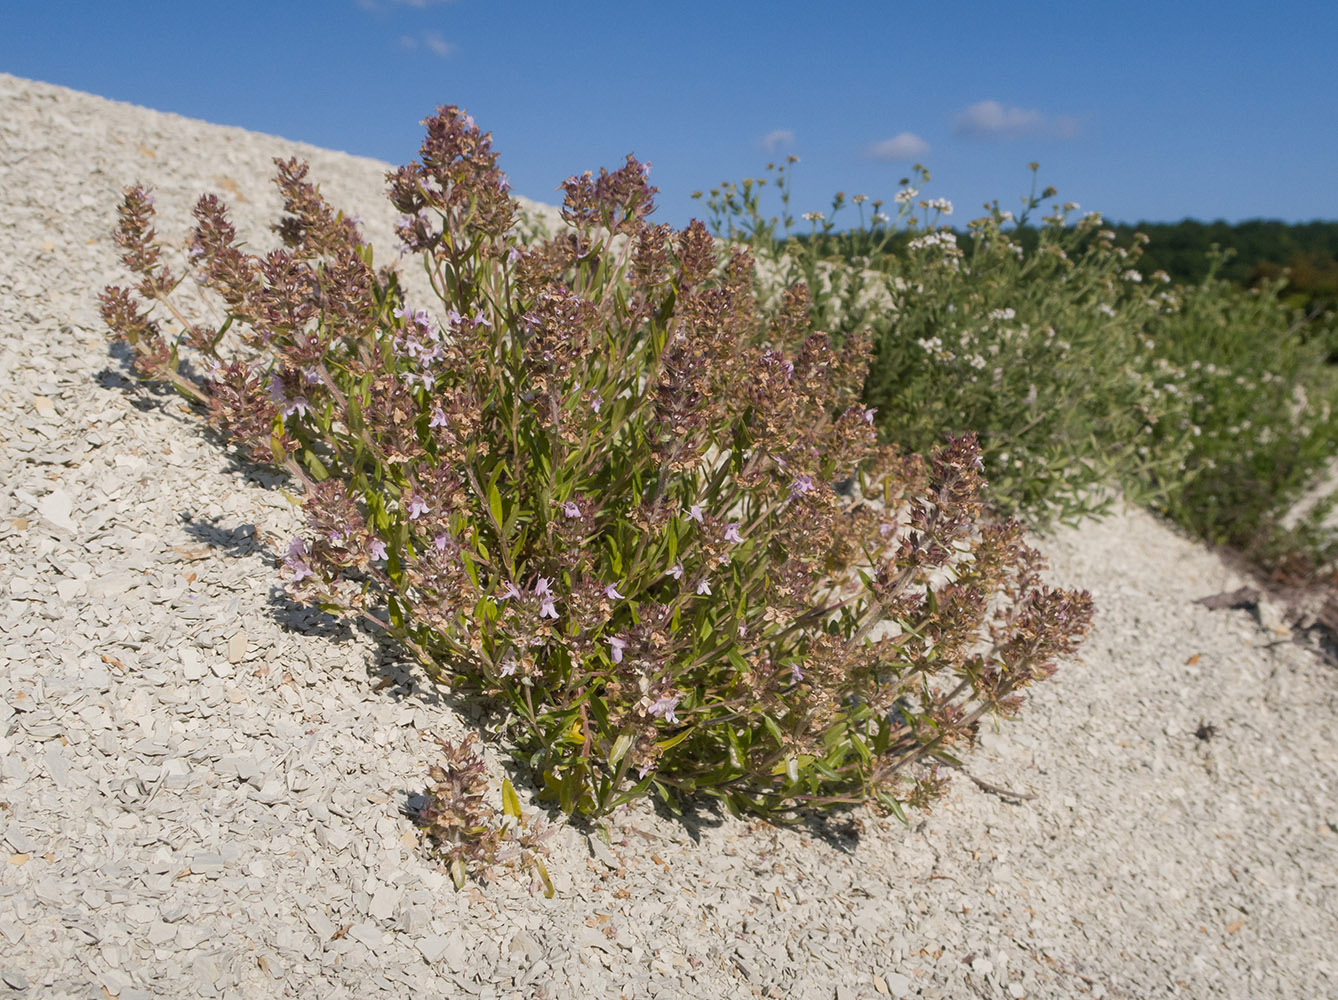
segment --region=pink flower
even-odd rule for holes
[[[668,722],[676,724],[678,720],[675,714],[675,709],[680,700],[680,695],[662,695],[646,709],[650,715],[664,718]]]
[[[373,537],[367,547],[368,555],[374,559],[383,559],[387,558],[387,550],[385,542],[378,537]]]
[[[410,499],[408,506],[409,518],[413,520],[429,512],[429,507],[421,497],[415,496]]]
[[[725,540],[735,544],[742,543],[744,540],[739,532],[739,522],[731,522],[726,528],[724,535]]]
[[[614,663],[621,663],[623,658],[623,652],[627,644],[625,640],[615,636],[616,637],[609,637],[607,640],[611,648],[610,653],[611,658]]]
[[[621,600],[626,599],[624,595],[618,592],[616,588],[616,584],[607,586],[604,590],[605,595],[610,599],[614,599]]]
[[[689,520],[694,520],[699,523],[703,523],[703,517],[701,505],[693,504],[688,508],[685,511]]]

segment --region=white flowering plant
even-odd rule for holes
[[[713,222],[721,235],[747,238],[766,285],[801,280],[811,291],[810,319],[837,341],[872,329],[873,359],[861,398],[876,411],[880,436],[913,451],[928,449],[946,433],[978,435],[992,507],[1040,523],[1099,512],[1111,502],[1115,483],[1134,501],[1155,501],[1176,488],[1193,430],[1186,401],[1177,388],[1184,372],[1164,358],[1144,332],[1152,318],[1176,307],[1161,280],[1144,283],[1136,266],[1142,244],[1122,247],[1095,213],[1073,218],[1077,205],[1057,204],[1038,228],[1027,223],[1055,191],[1037,191],[1034,163],[1032,188],[1017,216],[994,205],[959,232],[946,226],[954,207],[947,199],[921,197],[930,173],[919,166],[892,198],[896,215],[889,220],[876,200],[874,221],[837,232],[833,219],[840,208],[866,200],[837,194],[831,214],[812,233],[784,240],[768,227],[732,215],[761,216],[760,199],[727,198],[735,189],[726,184],[712,191]]]
[[[1331,572],[1338,555],[1338,538],[1331,516],[1338,494],[1315,491],[1338,450],[1338,374],[1328,361],[1326,341],[1338,334],[1332,315],[1311,320],[1281,300],[1282,281],[1247,290],[1217,276],[1227,251],[1214,252],[1208,275],[1198,284],[1176,289],[1177,308],[1157,313],[1147,328],[1162,354],[1184,373],[1182,390],[1195,432],[1185,462],[1185,474],[1158,507],[1176,522],[1211,542],[1231,545],[1259,562],[1304,577],[1327,566]],[[1163,434],[1156,432],[1149,444],[1155,450],[1164,447]],[[1313,490],[1317,503],[1296,507]]]

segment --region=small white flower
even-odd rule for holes
[[[604,592],[609,599],[614,599],[621,600],[626,599],[624,595],[618,592],[616,584],[612,584],[605,587]]]
[[[613,663],[621,663],[623,658],[623,652],[627,645],[626,641],[621,638],[614,636],[610,636],[607,640],[610,646],[610,655]]]
[[[667,571],[667,575],[671,576],[677,580],[681,579],[683,575],[684,569],[681,563],[677,563]]]
[[[739,532],[739,522],[731,522],[726,528],[724,535],[725,540],[735,544],[741,544],[744,540]]]
[[[708,579],[704,578],[698,583],[696,590],[697,595],[711,595],[712,591]]]

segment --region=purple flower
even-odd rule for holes
[[[541,600],[540,618],[546,618],[557,619],[559,616],[555,606],[555,598],[550,589],[550,581],[540,576],[533,591]]]
[[[724,535],[725,540],[735,544],[742,543],[744,540],[739,532],[739,522],[731,522],[726,528]]]
[[[677,563],[668,571],[668,575],[672,576],[674,579],[678,580],[682,578],[684,570],[681,563]]]
[[[864,420],[867,424],[872,425],[874,421],[874,417],[877,411],[877,408],[867,408],[869,409],[864,409],[862,415]]]
[[[291,415],[295,412],[302,416],[306,416],[309,411],[309,402],[301,395],[289,398],[286,393],[282,380],[276,377],[270,381],[270,396],[280,408],[282,415],[286,417]]]
[[[694,520],[699,523],[703,523],[703,516],[701,506],[697,504],[692,504],[685,512],[689,520]]]
[[[434,546],[440,551],[445,551],[449,543],[450,539],[448,533],[443,532],[434,538]]]
[[[373,537],[367,547],[368,555],[374,559],[383,559],[387,558],[387,548],[385,542],[378,537]]]
[[[517,666],[515,659],[507,659],[501,666],[499,672],[501,676],[508,677],[515,673]]]
[[[653,716],[662,717],[668,722],[676,724],[678,720],[675,714],[675,709],[680,700],[680,695],[662,695],[647,708],[648,713]]]
[[[805,495],[814,490],[814,485],[812,477],[807,475],[802,475],[794,479],[789,488],[792,497]]]
[[[699,595],[711,595],[712,591],[708,579],[703,577],[697,585],[696,592]]]
[[[292,575],[289,580],[290,583],[297,583],[306,578],[315,576],[307,562],[308,552],[305,540],[299,537],[292,539],[285,558],[285,567]]]
[[[429,512],[429,508],[426,502],[421,497],[415,496],[410,499],[408,506],[409,517],[412,521]]]
[[[646,762],[641,765],[638,771],[638,775],[639,779],[644,779],[654,768],[650,762]]]
[[[499,599],[503,600],[520,597],[520,592],[513,583],[508,581],[504,586]]]
[[[795,683],[798,683],[802,681],[804,677],[804,673],[801,667],[797,664],[793,664],[791,667],[791,672],[792,678]]]
[[[429,423],[429,428],[434,428],[442,426],[446,426],[448,422],[447,418],[440,406],[433,409]]]
[[[627,644],[625,640],[615,636],[606,639],[610,646],[610,655],[613,663],[621,663],[623,658],[623,652]]]
[[[618,592],[616,583],[608,586],[604,589],[605,596],[611,599],[621,600],[626,599],[624,595]]]
[[[581,514],[580,507],[574,501],[568,500],[563,504],[563,511],[566,517],[571,518],[580,518]]]

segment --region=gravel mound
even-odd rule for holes
[[[97,319],[96,294],[107,281],[124,281],[110,236],[122,187],[140,180],[156,189],[160,234],[180,249],[195,196],[212,190],[230,202],[239,231],[264,248],[280,204],[269,180],[274,155],[306,157],[329,200],[360,216],[383,261],[394,257],[393,211],[382,196],[384,164],[0,74],[0,842],[0,997],[465,997],[500,998],[1252,997],[1338,997],[1338,675],[1276,628],[1277,609],[1211,611],[1193,601],[1246,583],[1213,556],[1136,509],[1044,539],[1057,582],[1091,588],[1100,610],[1084,656],[1037,690],[1021,721],[989,734],[968,765],[973,777],[1018,794],[1002,798],[961,777],[939,808],[903,826],[868,815],[779,829],[705,812],[681,822],[640,804],[615,818],[609,844],[569,826],[553,837],[553,900],[511,876],[458,893],[422,848],[406,809],[424,789],[437,735],[457,739],[472,727],[447,694],[424,683],[394,646],[291,604],[276,587],[272,552],[299,524],[278,483],[228,457],[175,398],[135,387]]]

